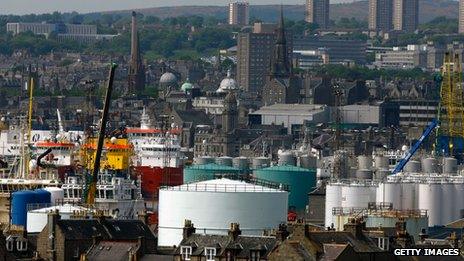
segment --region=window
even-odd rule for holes
[[[205,247],[205,252],[206,260],[209,261],[213,261],[215,260],[216,250],[215,248],[207,247]]]
[[[389,238],[387,237],[381,237],[379,238],[378,239],[378,247],[383,250],[389,250]]]
[[[259,261],[260,259],[260,252],[258,251],[250,251],[250,261]]]
[[[181,252],[182,260],[191,260],[192,248],[191,246],[181,246]]]

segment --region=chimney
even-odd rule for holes
[[[344,225],[344,231],[349,232],[357,239],[361,238],[363,235],[363,230],[365,223],[361,220],[363,219],[350,218],[348,223]]]
[[[196,230],[193,223],[192,224],[191,220],[185,220],[184,222],[183,235],[183,239],[186,239],[192,235]]]
[[[241,231],[238,223],[231,223],[230,226],[230,230],[229,228],[228,234],[231,238],[232,236],[233,241],[236,241],[239,235],[241,235]]]
[[[48,214],[48,246],[49,260],[56,260],[56,243],[55,245],[56,239],[56,229],[57,221],[61,219],[60,218],[59,212],[60,211],[56,210],[49,213]]]
[[[289,235],[289,233],[287,229],[287,225],[284,223],[280,223],[279,226],[278,231],[276,233],[276,238],[281,241],[282,241],[286,240]]]

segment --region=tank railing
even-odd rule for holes
[[[51,203],[29,203],[31,204],[27,204],[27,211],[31,211],[33,210],[45,208],[51,207],[54,205]]]
[[[349,178],[342,178],[344,179],[336,178],[331,178],[330,181],[331,184],[341,183],[345,185],[357,185],[372,186],[376,186],[380,183],[379,182],[378,180],[365,179]]]
[[[195,191],[216,192],[275,192],[276,189],[260,186],[248,184],[202,184],[194,183],[192,184],[185,184],[180,186],[164,187],[163,189],[174,191]]]
[[[271,181],[264,179],[257,178],[252,176],[245,175],[227,174],[215,174],[214,176],[216,179],[225,178],[233,180],[243,181],[249,183],[256,185],[263,186],[274,189],[283,190],[288,192],[290,191],[290,187],[289,185]]]
[[[403,217],[427,217],[427,210],[423,209],[412,209],[402,210],[380,209],[372,209],[355,207],[349,208],[337,207],[332,208],[332,214],[335,216],[351,216],[366,217],[371,216],[394,217],[398,218]]]

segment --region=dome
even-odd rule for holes
[[[235,79],[231,78],[231,74],[230,70],[229,70],[226,77],[222,80],[218,89],[217,92],[220,93],[226,92],[232,90],[236,90],[238,89],[237,82],[236,83]]]
[[[160,84],[175,84],[177,82],[177,78],[173,73],[169,72],[165,72],[160,78]]]
[[[181,90],[185,92],[189,91],[194,88],[193,84],[190,83],[188,78],[185,83],[182,84],[181,89]]]

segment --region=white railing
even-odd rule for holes
[[[261,186],[257,186],[248,184],[185,184],[180,186],[166,187],[161,188],[163,189],[173,191],[194,191],[215,192],[285,192],[281,191],[275,189]]]

